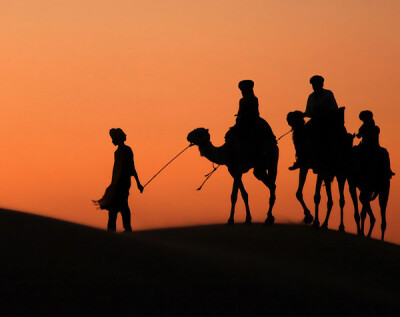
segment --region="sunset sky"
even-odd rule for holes
[[[127,144],[132,147],[139,176],[143,185],[169,160],[187,145],[186,134],[197,127],[209,128],[214,145],[223,145],[226,130],[234,124],[240,95],[237,85],[240,80],[251,79],[255,82],[254,92],[259,99],[261,116],[268,121],[277,137],[288,131],[285,114],[293,110],[305,110],[307,97],[312,91],[308,78],[317,73],[325,77],[325,88],[332,90],[339,105],[346,107],[346,128],[352,134],[362,125],[357,116],[361,110],[373,110],[376,124],[381,127],[380,142],[389,151],[393,170],[398,174],[392,179],[387,215],[386,240],[400,244],[400,142],[399,137],[400,75],[400,0],[338,0],[333,1],[299,0],[286,1],[254,0],[169,0],[136,1],[132,0],[20,0],[0,2],[0,54],[1,154],[0,206],[39,214],[101,228],[106,228],[107,214],[92,205],[91,200],[100,198],[111,179],[114,147],[108,134],[110,128],[122,128],[127,134]],[[201,191],[195,191],[213,166],[193,146],[151,183],[142,194],[132,185],[130,200],[133,230],[225,222],[229,215],[232,180],[225,167],[220,168]],[[277,222],[300,223],[303,216],[301,207],[295,197],[299,172],[287,171],[296,158],[290,134],[279,142],[280,156],[277,184],[277,200],[274,211]],[[249,173],[243,177],[254,221],[265,221],[269,195],[265,187]],[[353,209],[346,184],[345,226],[348,232],[355,232]],[[329,228],[337,229],[339,225],[338,188],[334,182],[334,204]],[[315,175],[310,175],[305,192],[306,203],[312,208]],[[372,205],[377,221],[373,236],[380,237],[380,214],[376,201]],[[244,205],[239,197],[236,220],[245,221]],[[323,192],[321,215],[325,217],[326,197]],[[116,228],[123,229],[120,217]]]

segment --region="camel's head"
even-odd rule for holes
[[[188,134],[187,139],[190,143],[197,145],[203,144],[210,141],[210,135],[208,131],[208,129],[201,128],[197,128]]]
[[[294,129],[304,126],[305,122],[304,118],[304,114],[300,111],[292,111],[294,112],[289,112],[287,116],[287,121],[289,125],[290,126]]]

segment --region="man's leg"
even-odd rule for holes
[[[121,213],[123,222],[123,226],[125,230],[125,232],[130,232],[132,231],[131,222],[131,215],[130,210],[128,204],[128,200],[126,200],[121,209]]]
[[[116,230],[116,222],[118,211],[115,209],[111,209],[113,210],[109,210],[109,216],[107,230],[110,231],[115,232]]]

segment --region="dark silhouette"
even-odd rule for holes
[[[390,180],[394,174],[391,169],[389,155],[386,149],[379,146],[379,136],[380,130],[373,120],[373,115],[371,111],[362,111],[359,116],[363,123],[356,136],[362,139],[361,143],[353,148],[351,159],[351,167],[349,175],[349,187],[355,210],[355,217],[358,233],[364,235],[364,226],[366,215],[370,215],[370,227],[367,236],[370,237],[376,220],[373,214],[370,203],[374,199],[379,196],[379,203],[381,214],[381,238],[383,241],[386,228],[386,210],[390,187]],[[356,187],[360,190],[360,194],[359,198],[362,205],[361,215],[359,215]]]
[[[365,111],[360,112],[359,117],[360,119],[363,123],[358,132],[356,136],[358,138],[362,138],[362,140],[360,146],[369,147],[379,147],[379,137],[380,129],[377,125],[376,127],[373,117],[373,113],[369,110],[365,110]]]
[[[254,82],[251,80],[244,80],[239,82],[238,86],[242,93],[243,97],[239,102],[239,109],[237,115],[237,122],[240,121],[255,119],[259,116],[259,108],[258,99],[255,95],[253,90],[254,86]]]
[[[391,176],[396,175],[391,171],[390,164],[389,155],[386,149],[380,146],[379,141],[380,128],[376,126],[373,118],[373,114],[370,110],[367,110],[360,112],[359,117],[363,123],[358,132],[355,136],[362,139],[359,145],[355,147],[354,151],[356,156],[358,156],[358,159],[368,163],[369,160],[380,162],[385,173],[389,173]]]
[[[317,236],[310,234],[310,228],[293,224],[276,224],[273,230],[267,230],[260,224],[227,228],[222,225],[203,225],[135,231],[128,236],[110,235],[102,230],[42,216],[0,209],[0,248],[3,258],[0,262],[0,309],[3,316],[54,316],[56,311],[62,316],[125,316],[129,314],[141,316],[311,316],[337,317],[342,316],[395,316],[400,307],[400,245],[395,243],[382,243],[329,231]]]
[[[131,186],[131,175],[135,178],[138,188],[142,193],[143,187],[140,182],[134,164],[133,153],[130,147],[124,144],[126,140],[126,134],[119,128],[115,129],[111,129],[110,134],[113,144],[118,147],[114,154],[114,164],[111,184],[106,190],[104,195],[99,201],[94,201],[101,209],[105,209],[109,211],[109,217],[107,229],[110,231],[116,231],[116,221],[118,212],[120,212],[122,217],[123,225],[125,232],[131,232],[131,215],[128,203],[129,190]]]
[[[251,80],[244,80],[239,82],[238,86],[241,91],[243,98],[240,99],[239,104],[239,109],[237,114],[236,123],[230,130],[227,135],[228,139],[232,137],[234,138],[239,135],[248,139],[248,141],[252,143],[253,149],[257,152],[259,148],[266,147],[270,148],[271,146],[276,145],[276,138],[270,126],[267,121],[260,117],[258,99],[255,95],[253,90],[254,86],[254,82]]]
[[[332,141],[328,147],[326,146],[319,150],[320,152],[317,157],[312,157],[313,151],[311,150],[315,146],[309,137],[313,132],[313,128],[304,122],[303,115],[299,110],[288,114],[287,120],[293,131],[293,138],[298,158],[296,163],[300,166],[299,180],[299,184],[296,196],[303,208],[305,217],[303,221],[307,224],[313,222],[313,226],[319,227],[319,205],[321,198],[320,193],[323,181],[325,183],[326,191],[328,197],[326,217],[322,225],[323,228],[327,228],[330,214],[332,209],[333,203],[331,188],[332,181],[336,177],[338,183],[340,198],[339,200],[341,219],[339,230],[344,232],[343,214],[343,210],[345,203],[344,192],[344,188],[348,172],[348,165],[351,153],[353,136],[347,132],[344,126],[344,106],[335,111],[332,111],[330,117],[324,120],[331,127],[330,136],[326,139]],[[311,167],[318,174],[316,184],[316,188],[314,197],[315,209],[315,220],[312,216],[304,201],[302,194],[308,171]]]
[[[305,117],[309,117],[310,119],[307,123],[307,131],[308,129],[307,141],[310,145],[309,150],[309,159],[313,160],[314,171],[318,169],[325,159],[324,155],[329,149],[330,144],[335,142],[335,138],[336,136],[331,133],[334,128],[338,128],[332,126],[333,123],[331,119],[338,109],[336,101],[332,92],[323,88],[324,78],[318,75],[316,75],[310,78],[310,82],[314,91],[308,97],[306,109],[303,115]],[[288,169],[293,170],[301,167],[301,155],[300,157],[300,161],[297,161]],[[298,142],[306,142],[300,140]]]
[[[331,183],[335,176],[338,182],[340,198],[339,202],[341,219],[339,229],[344,232],[343,211],[345,202],[344,197],[344,186],[347,178],[354,207],[354,216],[357,226],[358,234],[364,235],[364,226],[366,215],[370,215],[370,228],[366,236],[370,237],[376,220],[373,214],[370,203],[374,199],[379,196],[379,202],[382,222],[381,227],[381,237],[383,241],[386,227],[386,210],[390,187],[390,179],[394,174],[390,167],[390,161],[388,151],[379,145],[379,127],[374,123],[372,111],[362,111],[359,118],[363,123],[356,135],[349,135],[344,126],[344,108],[340,108],[336,111],[332,110],[329,116],[324,117],[324,122],[330,130],[325,130],[324,138],[327,145],[321,147],[317,156],[315,148],[316,144],[313,139],[314,127],[305,123],[303,114],[299,111],[288,113],[287,120],[293,131],[293,140],[295,145],[297,160],[295,164],[296,168],[300,167],[299,180],[299,185],[296,196],[304,210],[304,223],[311,223],[313,218],[304,201],[302,193],[308,171],[311,167],[318,175],[314,199],[315,205],[315,218],[313,223],[314,227],[319,227],[318,210],[321,197],[320,190],[323,182],[325,182],[328,199],[326,217],[322,227],[327,228],[330,214],[333,204],[331,189]],[[353,137],[363,138],[358,146],[352,147]],[[362,206],[361,215],[358,208],[357,187],[360,191],[360,199]]]
[[[311,223],[313,220],[313,226],[319,227],[319,205],[321,198],[320,192],[323,181],[326,186],[326,192],[328,197],[327,208],[327,214],[322,227],[327,228],[330,214],[333,204],[331,189],[331,184],[335,176],[338,183],[340,196],[341,222],[338,230],[344,231],[343,216],[343,210],[345,202],[344,197],[344,188],[346,180],[346,169],[348,165],[348,158],[351,152],[353,137],[347,133],[344,123],[344,107],[338,108],[336,101],[332,92],[323,88],[324,78],[318,75],[316,75],[310,78],[310,82],[314,91],[308,98],[305,112],[296,111],[288,114],[287,118],[288,124],[293,128],[293,139],[296,151],[297,161],[288,169],[293,170],[300,168],[299,179],[299,185],[296,196],[303,208],[305,216],[304,223]],[[302,193],[308,171],[311,167],[317,175],[318,173],[314,198],[315,208],[315,220],[312,216],[304,201]],[[305,124],[304,117],[310,117],[309,121]]]
[[[312,156],[311,158],[312,150],[310,140],[310,132],[305,123],[304,114],[300,111],[294,111],[287,114],[287,121],[293,132],[292,134],[293,142],[295,147],[296,155],[296,161],[291,168],[290,166],[288,170],[294,170],[298,168],[303,167],[311,168]]]
[[[265,224],[271,224],[275,221],[272,212],[276,197],[275,194],[276,187],[275,182],[277,174],[277,167],[279,151],[275,137],[268,123],[259,116],[258,105],[258,100],[253,91],[254,82],[248,80],[239,82],[239,88],[241,89],[243,97],[240,101],[239,106],[239,110],[235,126],[231,127],[225,136],[225,144],[219,147],[213,146],[210,140],[210,136],[207,129],[201,128],[196,129],[189,133],[187,139],[189,142],[198,146],[201,154],[211,161],[218,164],[227,166],[230,173],[234,180],[231,198],[231,212],[228,224],[234,224],[234,217],[235,205],[237,200],[238,190],[240,190],[246,209],[246,223],[250,224],[252,219],[248,202],[248,195],[242,182],[242,175],[254,167],[253,173],[257,179],[263,182],[268,188],[270,192],[269,207]]]

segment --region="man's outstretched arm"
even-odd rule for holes
[[[132,176],[135,178],[137,185],[138,188],[141,193],[143,192],[144,188],[141,184],[139,178],[138,173],[137,173],[133,159],[132,160],[133,167]]]

